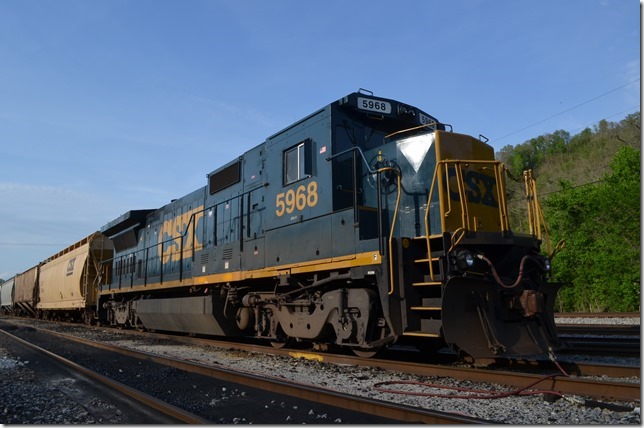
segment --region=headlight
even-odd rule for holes
[[[467,252],[463,257],[464,260],[467,266],[468,267],[472,267],[474,263],[474,256],[469,252]]]
[[[470,251],[466,250],[462,250],[457,253],[456,259],[457,261],[457,265],[459,269],[466,269],[471,268],[474,264],[474,255]]]
[[[546,272],[549,272],[551,269],[551,260],[548,258],[544,258],[544,264]]]

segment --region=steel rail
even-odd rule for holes
[[[629,336],[627,337],[641,336],[641,325],[598,325],[576,324],[557,324],[556,329],[559,335],[585,335],[608,336]]]
[[[63,357],[22,339],[4,330],[0,329],[0,333],[23,346],[36,351],[68,367],[84,376],[100,383],[100,384],[127,396],[158,412],[163,414],[180,423],[195,424],[207,424],[211,422],[198,416],[132,388],[77,364]]]
[[[641,378],[641,368],[638,366],[623,366],[600,363],[591,363],[559,360],[558,363],[568,374],[578,376],[604,376],[612,378]],[[556,370],[556,366],[549,360],[510,360],[503,360],[498,362],[501,367],[520,369]]]
[[[554,313],[555,318],[641,318],[641,313],[639,312],[578,312],[565,313],[559,312]]]
[[[639,338],[629,337],[621,338],[613,336],[607,337],[602,337],[596,336],[594,337],[561,335],[560,338],[565,347],[558,352],[563,353],[590,354],[619,356],[635,356],[639,357],[641,354],[641,344]]]
[[[449,377],[476,382],[500,384],[508,386],[521,387],[528,385],[544,376],[540,374],[535,374],[464,367],[451,367],[375,359],[361,360],[360,364],[411,374]],[[571,394],[599,398],[610,398],[631,401],[641,399],[641,389],[640,384],[624,382],[609,382],[605,380],[583,379],[575,377],[568,377],[560,376],[552,379],[548,379],[537,385],[541,389],[548,389],[565,394]],[[357,364],[352,357],[340,358],[326,356],[323,361],[348,364]]]
[[[387,368],[380,364],[383,359],[366,359],[350,355],[341,355],[286,348],[275,348],[256,344],[226,341],[187,336],[183,336],[161,333],[154,333],[154,337],[189,344],[211,346],[223,349],[236,349],[251,352],[277,355],[294,358],[305,358],[335,364],[348,364]],[[640,377],[641,371],[640,366],[622,366],[600,363],[593,363],[558,361],[566,372],[578,376],[604,376],[617,378],[624,377]],[[432,375],[449,366],[438,364],[419,363],[412,361],[401,361],[400,357],[410,359],[410,356],[398,357],[399,352],[408,355],[409,351],[390,351],[397,352],[393,370],[411,374]],[[494,363],[500,367],[519,369],[536,369],[557,371],[556,366],[549,360],[524,360],[500,359]],[[131,330],[121,331],[126,334],[148,337],[149,333]],[[472,371],[487,371],[483,368],[477,368]],[[461,380],[472,380],[464,375]],[[437,353],[437,360],[440,358]]]
[[[497,422],[462,415],[433,410],[425,409],[389,402],[355,396],[324,388],[251,373],[216,367],[212,367],[204,364],[179,359],[175,357],[167,357],[114,345],[107,344],[52,331],[46,330],[48,334],[100,349],[156,363],[229,382],[261,389],[267,391],[291,396],[344,409],[368,414],[407,423],[448,424],[492,424]]]
[[[451,377],[455,379],[499,384],[517,387],[525,386],[544,376],[539,374],[521,373],[511,371],[491,370],[479,368],[457,367],[395,360],[375,359],[366,359],[352,356],[322,353],[282,348],[278,349],[253,344],[215,341],[207,339],[156,333],[154,337],[194,344],[199,344],[223,348],[244,350],[248,352],[267,353],[295,358],[304,358],[334,364],[362,365],[417,375]],[[537,386],[541,389],[548,388],[561,393],[572,394],[597,398],[611,398],[631,401],[640,399],[641,393],[640,384],[568,377],[561,376],[545,381]],[[640,367],[629,368],[595,365],[580,363],[561,363],[565,370],[587,376],[604,375],[619,377],[639,376]],[[543,364],[538,362],[515,362],[507,365],[512,366]],[[55,332],[51,332],[73,340],[85,340]],[[131,334],[146,335],[140,332],[126,331]]]

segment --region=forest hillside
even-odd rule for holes
[[[560,130],[534,138],[519,145],[503,147],[497,154],[497,158],[504,162],[517,181],[508,180],[510,219],[525,218],[526,208],[522,170],[531,169],[536,178],[538,192],[550,239],[552,252],[556,243],[563,240],[565,244],[552,260],[554,278],[566,284],[558,295],[556,310],[560,312],[640,311],[641,242],[640,231],[641,223],[640,186],[641,154],[641,117],[638,111],[617,122],[601,121],[592,128],[587,128],[575,135]],[[527,231],[527,224],[514,221],[512,225],[513,230]]]

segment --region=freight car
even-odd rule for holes
[[[36,305],[38,301],[38,275],[40,265],[37,265],[20,274],[15,275],[15,292],[13,301],[15,314],[19,316],[34,317],[38,316],[36,309]]]
[[[13,304],[15,289],[15,278],[14,276],[0,285],[0,313],[7,314],[12,314],[13,312],[14,304]]]
[[[16,285],[13,299],[17,315],[37,317],[45,319],[89,322],[97,321],[97,296],[99,273],[103,262],[113,258],[113,247],[112,242],[99,233],[95,232],[55,254],[36,266],[20,274],[16,275],[15,280]]]
[[[541,238],[538,209],[529,204],[530,233],[520,234],[510,230],[506,199],[504,166],[494,159],[493,149],[482,140],[453,132],[450,127],[418,108],[361,90],[330,104],[286,128],[207,175],[205,186],[160,208],[129,211],[100,229],[114,245],[114,258],[104,266],[98,292],[100,317],[110,324],[186,333],[228,336],[251,335],[281,347],[293,339],[323,349],[332,346],[346,347],[361,356],[370,356],[396,342],[410,342],[422,348],[445,343],[464,358],[472,359],[544,353],[559,346],[553,320],[553,304],[559,285],[549,281],[549,258],[540,254]],[[530,204],[536,203],[528,182]]]

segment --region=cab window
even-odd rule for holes
[[[312,149],[311,151],[312,142],[309,138],[284,151],[283,158],[283,184],[287,185],[308,177],[312,175]]]

